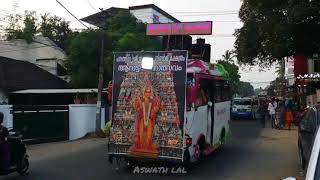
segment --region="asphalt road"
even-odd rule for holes
[[[296,139],[294,132],[276,132],[270,129],[261,129],[256,121],[250,121],[233,121],[232,124],[233,139],[205,160],[194,165],[186,174],[180,175],[157,175],[151,174],[147,175],[135,174],[127,170],[115,171],[107,161],[106,146],[102,145],[92,148],[70,154],[47,158],[40,161],[31,162],[30,174],[25,177],[21,177],[15,174],[0,179],[17,180],[74,180],[104,180],[108,179],[123,180],[135,180],[150,179],[154,180],[161,179],[181,179],[185,180],[189,179],[202,180],[208,179],[221,180],[229,179],[232,180],[254,180],[259,179],[264,180],[281,179],[290,176],[298,177],[299,173],[298,158],[295,145]]]

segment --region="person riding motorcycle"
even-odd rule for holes
[[[0,171],[1,171],[7,174],[8,172],[9,174],[10,164],[10,156],[9,145],[5,138],[7,138],[9,133],[7,128],[2,125],[4,117],[4,115],[1,111],[0,114]]]

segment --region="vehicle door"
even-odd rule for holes
[[[211,113],[210,109],[212,105],[212,104],[208,103],[210,102],[210,89],[209,82],[208,80],[203,78],[199,78],[199,85],[196,92],[196,109],[194,113],[194,118],[192,126],[192,134],[194,134],[198,135],[202,134],[206,137],[206,142],[210,142],[210,133],[209,129],[211,126]]]
[[[311,108],[305,113],[307,114],[303,117],[299,127],[300,140],[303,150],[304,155],[306,158],[306,160],[308,160],[310,156],[312,148],[312,143],[313,145],[314,138],[316,131],[316,111],[312,108]]]

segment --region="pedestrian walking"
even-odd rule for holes
[[[8,129],[2,125],[4,117],[4,115],[1,111],[0,113],[0,171],[1,171],[6,174],[10,173],[9,172],[10,164],[10,156],[9,145],[5,138],[7,138],[9,133],[8,134]]]
[[[271,121],[271,127],[274,128],[275,126],[275,115],[277,106],[277,102],[276,104],[275,99],[273,99],[273,100],[269,102],[268,107],[269,114]]]
[[[285,118],[286,128],[288,128],[288,130],[291,130],[291,125],[293,121],[293,115],[292,111],[291,111],[287,108],[286,112],[285,113]]]
[[[260,120],[259,118],[261,124],[264,129],[265,127],[265,121],[268,109],[267,102],[263,101],[262,101],[259,107],[258,112],[259,116]]]
[[[276,109],[275,125],[276,128],[281,129],[283,128],[285,123],[284,122],[285,106],[283,102],[281,101],[279,101]]]

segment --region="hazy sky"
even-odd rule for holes
[[[235,29],[240,28],[242,24],[239,19],[236,11],[238,11],[241,5],[240,0],[171,0],[60,0],[70,11],[80,19],[81,18],[94,13],[98,11],[98,8],[120,7],[127,8],[130,6],[148,4],[152,3],[158,6],[178,19],[182,21],[199,21],[204,20],[209,21],[213,21],[213,36],[203,36],[212,45],[212,60],[218,60],[226,50],[233,49],[235,38],[232,36]],[[64,18],[71,23],[71,28],[85,28],[69,14],[54,0],[0,0],[0,18],[13,11],[13,4],[16,2],[19,6],[18,11],[22,13],[26,10],[34,10],[41,14],[49,12]],[[269,83],[260,83],[274,80],[276,76],[273,68],[264,72],[260,72],[256,66],[250,69],[242,70],[241,71],[242,80],[251,82],[256,87],[265,86]]]

